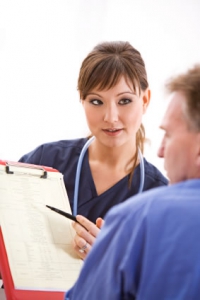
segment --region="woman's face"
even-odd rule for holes
[[[100,143],[108,147],[119,147],[128,142],[132,143],[135,142],[135,136],[142,122],[142,116],[145,112],[150,100],[150,92],[148,89],[139,95],[139,89],[135,93],[131,87],[131,84],[128,84],[122,76],[118,83],[113,87],[108,90],[104,90],[100,91],[96,88],[90,92],[82,102],[84,108],[88,126],[91,132]]]

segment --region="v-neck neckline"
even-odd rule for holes
[[[121,184],[121,182],[126,181],[128,181],[128,177],[130,176],[130,173],[126,175],[117,182],[112,186],[106,190],[102,193],[98,195],[97,192],[95,184],[93,178],[89,162],[88,149],[85,154],[85,162],[88,170],[88,174],[90,178],[89,179],[90,187],[93,192],[94,197],[98,197],[105,196],[108,192],[108,194],[117,186]],[[140,164],[138,164],[134,171],[135,173],[140,166]]]

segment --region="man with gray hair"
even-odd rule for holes
[[[164,158],[164,163],[170,182],[169,186],[156,188],[133,197],[127,201],[112,208],[106,216],[104,225],[91,251],[86,259],[78,280],[72,289],[66,293],[66,298],[71,300],[78,299],[85,300],[92,299],[115,300],[119,299],[128,300],[132,299],[143,300],[195,300],[200,299],[200,65],[197,65],[184,74],[172,78],[166,85],[170,95],[170,102],[161,124],[160,128],[165,132],[158,155]]]

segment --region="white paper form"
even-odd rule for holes
[[[19,289],[48,290],[65,291],[73,285],[79,274],[83,262],[74,253],[71,244],[74,235],[74,231],[71,225],[72,221],[46,208],[46,204],[71,213],[68,198],[64,186],[62,174],[57,172],[48,172],[47,178],[40,178],[43,171],[35,170],[30,174],[28,169],[21,168],[17,169],[13,167],[14,174],[7,174],[4,167],[0,165],[0,223],[5,244],[11,271],[15,287]]]

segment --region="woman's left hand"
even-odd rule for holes
[[[80,258],[85,259],[87,255],[91,249],[93,244],[95,241],[97,236],[100,231],[100,229],[103,225],[104,222],[103,219],[99,218],[96,221],[96,225],[92,222],[90,221],[86,218],[81,215],[77,215],[76,218],[79,223],[75,222],[71,223],[76,232],[76,234],[73,241],[73,247],[75,251]]]

